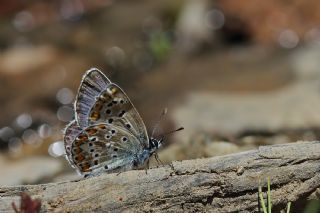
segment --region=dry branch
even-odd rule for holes
[[[284,207],[288,201],[300,202],[301,200],[320,197],[320,142],[301,142],[269,146],[263,146],[256,150],[218,157],[177,162],[173,163],[174,170],[168,166],[149,170],[147,174],[143,171],[130,171],[119,174],[107,174],[83,180],[39,185],[27,185],[12,187],[0,187],[0,212],[13,212],[11,202],[19,203],[19,193],[28,192],[32,197],[41,199],[43,212],[121,212],[125,211],[132,212],[168,211],[173,212],[207,211],[212,212],[258,212],[258,185],[266,186],[266,176],[271,178],[272,201],[274,205],[273,209],[279,209]]]

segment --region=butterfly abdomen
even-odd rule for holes
[[[136,156],[136,158],[133,163],[133,167],[135,168],[139,168],[143,167],[152,154],[150,151],[151,150],[147,148],[145,149],[141,152],[141,153]]]

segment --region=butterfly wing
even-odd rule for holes
[[[132,169],[134,165],[133,166],[134,159],[137,154],[142,152],[142,148],[139,143],[136,137],[130,133],[127,129],[107,124],[97,124],[86,128],[77,136],[72,144],[72,161],[78,170],[83,174],[92,174],[105,171],[108,172],[112,172]]]
[[[96,102],[96,98],[101,94],[101,92],[105,90],[110,83],[111,83],[109,79],[97,69],[96,68],[92,68],[86,72],[82,79],[80,86],[78,90],[78,93],[75,104],[76,118],[77,121],[80,127],[87,127],[89,123],[88,119],[90,111],[92,107],[95,103]]]
[[[81,132],[82,130],[79,126],[75,120],[73,120],[67,125],[64,131],[64,143],[66,154],[67,159],[72,166],[74,167],[74,164],[72,163],[71,154],[71,147],[73,142],[76,138]]]
[[[141,117],[133,105],[128,97],[120,87],[113,83],[100,71],[96,69],[90,69],[85,75],[80,86],[77,100],[75,106],[77,114],[77,119],[81,127],[84,127],[101,123],[106,123],[125,128],[137,138],[142,146],[147,147],[148,145],[148,137],[145,125]]]

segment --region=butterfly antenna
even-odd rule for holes
[[[160,115],[158,120],[153,129],[151,136],[153,138],[154,135],[157,130],[159,129],[161,121],[162,121],[164,117],[167,113],[168,109],[167,111],[167,107],[166,109],[165,107]]]
[[[160,138],[164,138],[164,137],[176,132],[183,130],[184,130],[184,127],[180,127],[180,128],[173,130],[167,132],[160,135],[158,135],[162,137]]]

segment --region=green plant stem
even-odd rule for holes
[[[262,209],[263,207],[263,212],[266,213],[267,213],[267,209],[265,204],[262,192],[262,189],[260,185],[258,188],[259,197],[261,202]]]
[[[269,213],[273,212],[271,211],[272,207],[271,200],[271,196],[270,181],[270,177],[268,177],[267,180],[268,193],[267,194],[268,200],[267,198],[268,202],[268,213]]]
[[[286,213],[290,213],[291,203],[292,202],[288,202],[287,206],[287,210]]]

